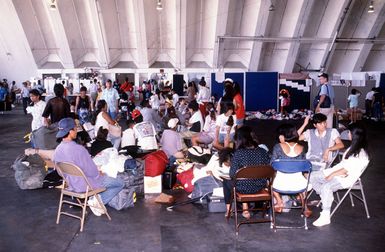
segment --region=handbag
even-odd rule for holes
[[[328,86],[326,84],[327,91],[327,95],[326,95],[324,100],[320,106],[320,108],[330,108],[331,106],[331,100],[329,96]],[[321,95],[320,97],[319,93],[321,92],[321,88],[320,91],[319,91],[317,96],[314,99],[313,104],[314,110],[317,107],[320,100]]]
[[[199,146],[194,146],[188,149],[188,158],[189,158],[191,162],[195,162],[203,164],[207,164],[211,158],[212,155],[210,149],[205,149]]]
[[[122,131],[120,126],[114,125],[109,124],[108,127],[109,134],[115,137],[121,137]]]

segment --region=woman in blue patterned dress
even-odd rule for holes
[[[269,164],[270,159],[268,154],[266,150],[259,147],[257,143],[252,136],[252,128],[245,126],[243,126],[236,131],[235,138],[235,151],[232,157],[231,162],[230,173],[230,177],[233,178],[238,170],[246,166],[263,165]],[[248,194],[256,193],[266,186],[266,179],[250,179],[248,180],[238,181],[236,185],[238,193]],[[223,185],[226,207],[227,205],[227,210],[226,217],[228,217],[230,213],[231,195],[234,186],[231,180],[224,181],[224,185]],[[248,204],[243,202],[243,211],[242,216],[248,219],[250,218],[250,213],[248,210]]]

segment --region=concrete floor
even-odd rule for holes
[[[385,214],[385,170],[383,166],[385,159],[383,143],[385,138],[384,125],[367,122],[373,159],[363,178],[371,218],[367,220],[362,204],[358,203],[353,209],[347,200],[333,218],[331,225],[317,229],[310,224],[318,217],[320,209],[313,208],[314,214],[309,220],[309,230],[279,230],[275,233],[270,229],[269,224],[243,225],[237,238],[234,232],[234,221],[226,222],[222,213],[218,214],[208,213],[206,209],[200,205],[189,205],[178,208],[171,212],[166,211],[165,206],[153,203],[151,199],[140,199],[135,207],[122,211],[108,210],[113,220],[109,221],[104,217],[97,217],[91,214],[87,216],[84,231],[79,233],[79,221],[64,216],[58,226],[55,222],[59,197],[59,189],[44,189],[25,191],[18,189],[14,179],[14,172],[10,167],[14,160],[27,147],[22,138],[30,129],[30,117],[24,116],[18,107],[15,111],[0,116],[0,137],[3,141],[0,146],[0,196],[1,200],[0,213],[0,251],[249,251],[253,249],[264,251],[327,251],[383,251],[384,246]],[[274,130],[279,122],[264,121],[255,123],[261,142],[266,143],[271,149],[275,138]],[[287,221],[295,217],[291,213],[278,215],[277,220]],[[185,197],[184,193],[178,192],[179,197]]]

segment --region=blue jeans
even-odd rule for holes
[[[112,178],[108,176],[105,175],[102,184],[102,186],[106,188],[106,190],[100,194],[101,199],[104,205],[108,204],[124,187],[124,182],[121,180],[116,178]]]
[[[108,113],[113,120],[115,120],[117,116],[117,115],[116,111],[109,111]]]
[[[120,146],[121,141],[121,137],[116,137],[109,134],[107,138],[107,140],[111,141],[112,144],[114,148],[116,148],[118,150]]]
[[[382,119],[383,112],[382,109],[381,104],[380,102],[376,102],[375,104],[374,102],[374,109],[373,107],[374,113],[374,117],[380,120],[381,119]]]

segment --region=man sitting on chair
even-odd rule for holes
[[[103,187],[107,189],[100,194],[103,204],[107,204],[113,198],[124,188],[124,182],[118,179],[109,177],[101,173],[96,166],[87,150],[83,146],[78,144],[74,141],[77,135],[77,128],[73,118],[63,118],[58,123],[59,130],[56,136],[61,143],[56,147],[53,159],[55,163],[62,162],[67,162],[78,166],[83,172],[94,189]],[[87,184],[82,178],[68,176],[67,180],[69,181],[69,189],[78,192],[85,192]],[[98,206],[98,200],[93,196],[88,202],[92,211],[97,217],[104,213],[97,208],[91,206]]]
[[[315,167],[314,161],[319,162],[325,162],[327,163],[332,161],[332,152],[337,151],[345,147],[340,138],[340,135],[336,129],[329,129],[326,124],[327,118],[324,114],[316,113],[313,117],[312,122],[315,129],[309,129],[304,132],[305,127],[309,124],[310,116],[306,117],[304,123],[298,131],[299,140],[308,142],[308,150],[305,157],[313,163],[313,171]]]

